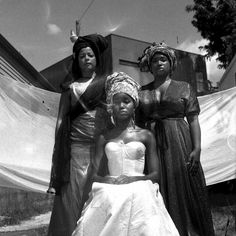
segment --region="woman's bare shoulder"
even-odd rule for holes
[[[151,131],[147,129],[139,128],[141,127],[136,126],[136,129],[135,127],[138,137],[140,137],[140,139],[147,140],[154,137],[153,136],[153,135]]]

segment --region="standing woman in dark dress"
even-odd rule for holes
[[[84,187],[87,177],[87,171],[91,157],[94,153],[94,145],[96,136],[105,130],[106,112],[102,105],[103,97],[105,93],[105,77],[99,76],[99,69],[102,67],[101,62],[101,54],[108,46],[106,39],[99,34],[94,34],[78,38],[73,47],[72,80],[63,85],[63,91],[61,96],[55,134],[55,143],[52,162],[51,178],[48,191],[50,193],[55,194],[54,203],[48,233],[49,236],[69,236],[75,228],[79,215]]]
[[[194,92],[188,82],[171,80],[171,76],[177,64],[176,57],[173,50],[163,43],[158,44],[154,43],[145,50],[140,60],[140,65],[141,69],[146,66],[153,75],[154,81],[142,87],[140,94],[140,105],[136,116],[136,120],[139,125],[148,127],[153,130],[157,141],[157,150],[161,160],[162,173],[160,187],[166,206],[181,236],[210,236],[214,234],[211,212],[208,204],[205,180],[204,175],[200,161],[201,143],[201,134],[198,116],[200,112],[198,101]]]

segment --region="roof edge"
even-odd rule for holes
[[[32,78],[35,78],[35,82],[39,83],[47,89],[51,91],[56,91],[55,89],[44,76],[43,76],[24,58],[20,52],[16,50],[4,36],[0,33],[0,43],[5,50],[5,51],[9,52],[11,56],[18,60],[22,63],[24,68],[28,71],[28,73],[32,75]]]

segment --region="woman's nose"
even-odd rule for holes
[[[121,102],[120,105],[120,106],[122,109],[125,105],[125,103]]]

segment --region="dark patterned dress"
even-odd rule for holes
[[[189,126],[184,118],[193,115],[198,115],[200,111],[198,101],[193,91],[188,83],[181,81],[177,81],[171,80],[168,88],[158,102],[155,95],[155,90],[152,83],[142,87],[140,94],[140,105],[136,117],[138,125],[152,129],[155,135],[157,143],[157,150],[161,160],[161,179],[160,188],[167,208],[181,236],[209,236],[214,234],[211,212],[208,204],[204,174],[201,165],[196,175],[192,176],[189,171],[188,166],[189,157],[192,150],[192,145]]]

